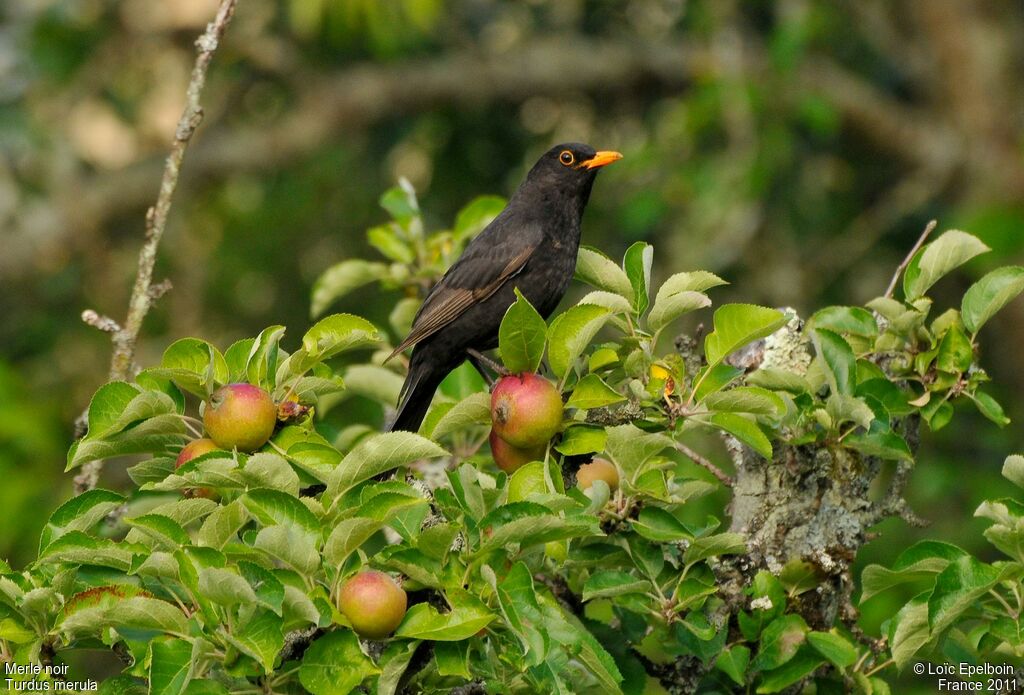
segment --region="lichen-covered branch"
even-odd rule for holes
[[[234,13],[237,0],[222,0],[215,17],[196,42],[197,56],[186,92],[186,103],[176,129],[170,152],[165,162],[157,200],[146,213],[145,242],[139,254],[138,268],[130,299],[126,321],[121,325],[90,310],[83,313],[83,321],[112,334],[113,350],[109,373],[110,380],[126,380],[131,378],[135,370],[134,360],[137,341],[144,320],[155,301],[171,287],[168,281],[153,284],[153,272],[161,239],[165,229],[185,153],[196,129],[202,120],[203,113],[200,100],[208,69],[214,54]],[[95,487],[102,467],[102,460],[86,464],[75,478],[75,490],[78,495]]]

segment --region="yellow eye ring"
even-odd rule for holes
[[[575,163],[575,158],[572,152],[568,150],[563,150],[559,155],[559,162],[566,166],[570,166]]]

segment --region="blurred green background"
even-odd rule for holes
[[[579,140],[625,152],[625,160],[601,174],[585,219],[584,240],[616,257],[636,239],[656,244],[656,274],[699,268],[713,270],[733,283],[715,298],[794,306],[805,316],[824,303],[861,303],[879,294],[928,219],[969,230],[995,249],[936,288],[948,305],[978,276],[995,265],[1024,262],[1024,4],[1001,0],[919,1],[553,0],[242,0],[202,96],[207,116],[189,151],[156,274],[175,284],[146,322],[140,361],[152,364],[172,339],[196,334],[224,346],[271,323],[286,323],[294,337],[308,325],[309,287],[325,266],[368,253],[363,229],[384,219],[376,198],[402,175],[416,186],[429,221],[444,227],[463,203],[483,192],[508,195],[537,155],[558,141]],[[215,12],[216,0],[6,0],[0,7],[0,544],[0,557],[27,562],[45,517],[71,490],[62,462],[75,419],[106,375],[108,338],[78,320],[83,308],[123,317],[147,207],[155,198],[163,158],[181,108],[196,36]],[[1001,431],[966,409],[946,430],[926,437],[909,494],[918,513],[934,522],[928,530],[887,521],[860,561],[888,561],[914,540],[932,536],[987,553],[973,510],[982,499],[1001,494],[1000,464],[1005,454],[1022,451],[1024,302],[1015,302],[984,330],[984,358],[1014,424]],[[367,288],[338,305],[384,324],[394,298]],[[870,630],[892,606],[880,597],[864,616]],[[120,485],[119,471],[109,470],[105,485]]]

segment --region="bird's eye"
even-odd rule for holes
[[[572,152],[568,150],[563,150],[559,156],[559,160],[563,165],[568,166],[572,165],[575,161],[575,158]]]

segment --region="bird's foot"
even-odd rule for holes
[[[501,377],[512,375],[510,371],[504,367],[477,350],[469,348],[467,352],[470,363],[474,366],[488,384],[488,387],[492,389],[496,382],[495,378],[488,371],[488,369]]]

